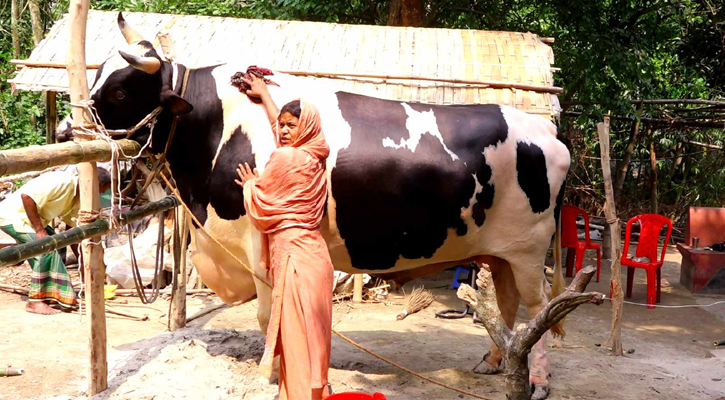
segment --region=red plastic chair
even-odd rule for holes
[[[647,274],[647,300],[648,308],[654,308],[654,304],[660,303],[661,281],[661,268],[663,264],[666,252],[666,245],[670,239],[672,228],[672,223],[670,219],[664,216],[656,214],[642,214],[632,218],[627,222],[625,241],[621,260],[621,264],[628,267],[627,274],[627,285],[626,298],[631,297],[632,293],[635,268],[644,268]],[[634,223],[640,223],[640,235],[634,257],[649,257],[650,262],[637,261],[630,259],[628,253],[630,244],[631,228]],[[661,231],[664,225],[667,225],[667,232],[662,250],[658,258],[658,243]]]
[[[329,396],[324,400],[386,400],[385,396],[380,393],[375,393],[372,395],[364,393],[356,392],[346,392],[344,393],[339,393]]]
[[[561,247],[576,250],[576,272],[578,273],[583,267],[584,254],[586,250],[594,249],[597,253],[597,272],[596,281],[599,282],[601,270],[601,250],[599,245],[591,242],[590,237],[589,217],[587,213],[580,208],[569,205],[563,205],[561,211],[561,224],[562,228]],[[579,241],[576,221],[578,215],[583,215],[585,226],[584,225],[585,241]],[[569,278],[572,274],[572,258],[569,253],[570,249],[567,255],[567,272],[566,274]]]

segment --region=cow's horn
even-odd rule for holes
[[[154,57],[141,57],[129,54],[119,50],[120,55],[134,68],[145,72],[149,74],[153,74],[157,72],[160,68],[161,64],[159,59]]]
[[[117,21],[120,29],[128,44],[135,44],[145,39],[134,29],[127,23],[123,17],[121,12],[119,12]]]

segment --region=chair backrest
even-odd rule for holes
[[[637,248],[635,254],[636,257],[645,257],[649,258],[651,262],[658,262],[663,263],[665,257],[667,245],[671,235],[672,227],[672,223],[670,219],[664,216],[656,214],[642,214],[631,218],[628,222],[626,227],[625,242],[622,255],[622,259],[626,259],[628,255],[632,227],[635,223],[639,223],[640,227],[639,238]],[[658,242],[663,226],[667,226],[667,231],[660,257],[658,259]]]
[[[590,242],[589,229],[589,216],[583,209],[570,205],[562,205],[560,219],[561,217],[561,226],[562,232],[561,243],[562,247],[576,247],[579,241],[578,234],[578,229],[576,223],[578,215],[582,215],[584,219],[585,225],[584,229],[585,235],[585,241],[588,245]]]
[[[692,237],[699,237],[699,247],[706,247],[718,243],[725,242],[725,207],[689,207],[686,227],[685,244],[692,245]]]

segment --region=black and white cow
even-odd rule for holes
[[[493,266],[503,314],[512,325],[521,296],[532,316],[544,306],[551,292],[544,274],[543,261],[555,228],[555,212],[570,163],[569,150],[556,136],[555,126],[549,121],[503,105],[440,106],[384,100],[333,90],[316,81],[276,73],[273,79],[281,86],[268,88],[278,106],[301,96],[317,105],[331,150],[328,160],[329,196],[322,228],[335,268],[346,272],[397,273],[411,277],[469,261],[487,262]],[[236,165],[246,162],[262,171],[275,145],[264,109],[228,83],[235,72],[246,70],[247,65],[222,65],[190,70],[184,100],[180,95],[186,67],[161,60],[153,47],[125,23],[119,13],[119,25],[130,45],[128,52],[111,57],[99,68],[90,96],[107,128],[120,129],[134,125],[160,104],[165,107],[151,138],[151,151],[163,152],[173,115],[181,115],[167,158],[183,200],[208,230],[243,261],[257,267],[260,255],[260,237],[245,215],[242,190],[234,183]],[[242,303],[258,295],[260,327],[266,328],[272,296],[268,287],[255,279],[232,259],[202,231],[192,227],[193,260],[205,283],[227,303]],[[542,341],[535,349],[534,366],[545,370],[546,362]],[[150,133],[147,129],[137,132],[135,139],[145,143]],[[485,369],[492,370],[500,358],[494,355]],[[545,374],[534,383],[546,385]]]

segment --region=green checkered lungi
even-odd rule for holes
[[[33,258],[28,260],[32,269],[31,281],[28,299],[28,301],[53,301],[65,307],[75,307],[77,304],[76,296],[67,270],[58,251],[53,252]],[[23,244],[37,240],[36,233],[19,233],[15,231],[12,225],[0,226],[0,229],[9,235],[19,244]],[[55,233],[52,228],[46,226],[46,231],[51,235]]]

